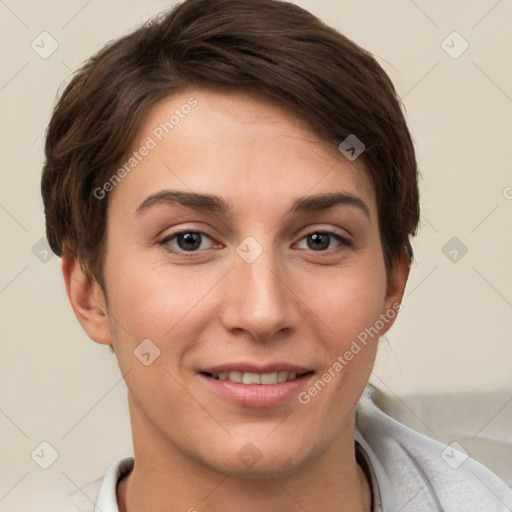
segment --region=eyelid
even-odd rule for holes
[[[211,235],[206,231],[199,229],[185,227],[170,233],[159,240],[158,245],[163,246],[165,250],[172,254],[177,254],[184,257],[193,258],[211,249],[188,251],[182,250],[178,248],[170,248],[168,242],[181,234],[190,233],[195,233],[207,237],[212,241],[214,246],[223,245],[219,242]],[[293,245],[295,246],[308,236],[314,234],[326,234],[335,238],[338,242],[340,246],[348,247],[353,245],[352,237],[350,233],[349,236],[342,234],[331,226],[317,227],[310,225],[303,229],[301,234],[297,240]],[[340,249],[337,248],[318,251],[310,250],[310,252],[320,255],[325,254],[330,254]]]
[[[338,243],[338,247],[333,248],[324,250],[317,251],[311,250],[307,250],[307,251],[319,256],[325,255],[326,256],[332,256],[332,253],[336,253],[344,248],[348,248],[353,247],[353,242],[351,238],[341,234],[335,230],[331,229],[314,229],[307,232],[302,236],[295,242],[294,246],[302,242],[304,239],[313,234],[321,234],[328,235],[335,239]]]
[[[302,240],[303,237],[314,233],[325,233],[337,236],[348,241],[353,241],[353,235],[346,229],[338,228],[338,229],[330,225],[329,226],[325,225],[324,226],[317,224],[311,224],[299,231],[297,236],[301,235],[300,236],[299,240]]]
[[[182,228],[163,237],[158,243],[158,245],[163,246],[169,252],[175,254],[183,255],[191,257],[194,255],[200,254],[205,252],[209,249],[198,250],[192,251],[187,251],[174,248],[171,249],[168,242],[176,237],[181,234],[192,233],[200,234],[201,236],[205,236],[211,240],[213,245],[223,245],[216,241],[213,236],[212,236],[205,231],[197,229],[192,229]]]

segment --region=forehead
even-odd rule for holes
[[[256,199],[252,191],[265,192],[266,197],[258,196],[258,200],[271,203],[278,197],[295,196],[332,191],[349,192],[364,197],[371,209],[374,202],[373,186],[360,159],[353,162],[348,161],[335,145],[320,138],[305,121],[267,98],[243,92],[197,89],[189,89],[174,94],[160,101],[151,108],[142,122],[131,152],[146,153],[114,191],[114,195],[123,195],[124,201],[134,203],[143,196],[165,188],[204,192],[215,190],[218,195],[231,195],[242,203]]]

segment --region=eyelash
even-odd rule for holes
[[[202,235],[200,236],[205,236],[213,241],[213,238],[204,232],[196,230],[182,230],[171,234],[170,234],[157,243],[164,248],[168,253],[175,254],[188,258],[192,258],[196,257],[198,253],[204,252],[206,250],[198,250],[188,251],[171,249],[168,243],[179,235],[192,233]],[[318,251],[310,250],[308,251],[319,254],[325,254],[332,255],[333,252],[337,252],[343,249],[343,248],[352,247],[352,242],[346,238],[333,231],[325,230],[315,230],[306,234],[300,238],[299,242],[310,236],[316,234],[327,235],[336,239],[339,243],[341,247],[333,249],[321,250]]]

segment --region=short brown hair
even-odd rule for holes
[[[77,71],[57,102],[47,131],[42,186],[48,243],[58,256],[68,252],[79,259],[85,271],[105,289],[102,268],[105,249],[108,199],[97,200],[92,191],[102,186],[129,154],[141,123],[151,106],[168,95],[192,87],[217,87],[262,93],[305,120],[321,138],[338,145],[352,133],[366,146],[361,158],[375,189],[384,257],[388,274],[395,259],[405,247],[412,262],[412,251],[408,237],[415,235],[419,219],[419,201],[415,152],[398,97],[391,81],[372,55],[305,10],[291,3],[278,0],[187,0],[130,34],[110,43],[90,59]]]

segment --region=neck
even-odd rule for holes
[[[252,478],[219,471],[212,467],[191,458],[154,432],[149,435],[149,425],[132,410],[131,412],[135,462],[132,472],[120,481],[117,490],[119,512],[138,512],[145,509],[154,512],[217,512],[240,509],[249,512],[265,510],[269,512],[302,512],[306,510],[370,512],[371,491],[363,470],[356,462],[354,439],[355,421],[345,431],[340,433],[322,454],[285,474],[266,472]]]

